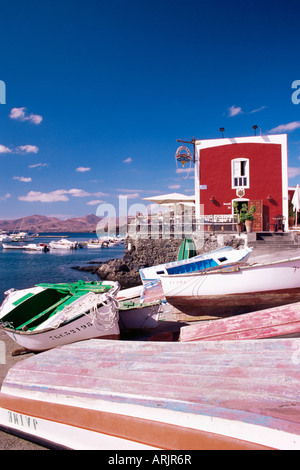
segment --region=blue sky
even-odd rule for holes
[[[6,84],[6,104],[0,104],[0,220],[38,214],[66,218],[95,213],[99,204],[109,203],[117,207],[119,194],[128,195],[128,205],[145,202],[141,198],[174,191],[189,194],[193,191],[193,179],[182,179],[176,171],[175,154],[178,144],[176,140],[219,138],[219,127],[225,127],[225,137],[253,135],[252,125],[256,124],[262,133],[288,133],[290,186],[300,183],[300,105],[292,103],[292,82],[300,80],[299,59],[299,0],[271,1],[135,0],[11,0],[0,4],[1,29],[0,79]]]

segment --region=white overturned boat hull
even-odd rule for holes
[[[198,316],[209,315],[217,317],[229,316],[235,314],[243,313],[300,301],[300,257],[261,264],[220,269],[205,273],[165,276],[161,277],[162,288],[168,302],[183,313],[195,318]]]

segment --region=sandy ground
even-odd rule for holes
[[[1,355],[0,368],[0,388],[2,385],[2,383],[9,369],[20,360],[23,360],[30,356],[29,354],[18,356],[12,356],[11,351],[18,348],[17,344],[7,336],[5,332],[0,330],[0,341],[4,342],[5,346],[5,364],[2,364],[3,360],[2,355]],[[45,448],[36,444],[9,434],[5,433],[0,430],[0,450],[45,450]],[[2,353],[3,348],[1,348],[1,353]]]

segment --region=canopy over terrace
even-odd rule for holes
[[[184,206],[185,205],[194,207],[195,203],[195,197],[194,195],[188,196],[183,194],[177,193],[168,193],[170,194],[165,194],[157,196],[143,198],[143,200],[149,201],[163,206],[175,206],[180,205]]]

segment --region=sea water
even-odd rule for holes
[[[79,280],[100,280],[98,276],[89,272],[79,271],[73,267],[79,267],[88,266],[90,261],[95,261],[104,262],[110,259],[122,258],[125,248],[124,244],[100,248],[81,248],[74,250],[51,250],[48,252],[40,252],[21,250],[13,250],[0,248],[0,304],[4,298],[4,292],[11,288],[20,289],[28,288],[38,283],[42,283],[46,282],[55,283],[75,282]],[[40,234],[38,238],[32,238],[31,243],[48,243],[53,240],[59,240],[63,235],[70,241],[86,242],[91,239],[97,239],[96,234],[86,233],[59,233],[48,234]]]

